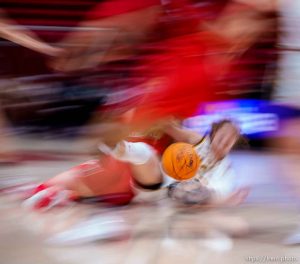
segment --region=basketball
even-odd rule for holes
[[[183,143],[174,143],[167,148],[164,152],[162,158],[162,167],[165,173],[171,177],[177,180],[186,180],[192,178],[196,173],[200,165],[201,161],[200,157],[199,157],[191,144]]]

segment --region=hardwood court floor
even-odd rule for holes
[[[22,208],[13,195],[0,195],[0,264],[92,264],[96,263],[127,264],[163,264],[200,263],[209,264],[220,263],[231,264],[268,262],[273,263],[300,263],[300,252],[299,247],[289,247],[282,244],[283,239],[299,225],[299,217],[294,197],[288,192],[288,187],[282,175],[281,164],[289,158],[269,153],[237,152],[232,155],[233,163],[237,173],[236,183],[240,185],[248,185],[252,186],[252,192],[245,204],[239,208],[208,211],[204,211],[197,208],[180,208],[167,199],[159,198],[158,194],[154,194],[155,202],[138,202],[123,208],[111,209],[88,205],[73,205],[67,208],[57,208],[48,212],[30,212]],[[22,181],[43,180],[88,158],[83,156],[73,156],[69,160],[33,161],[11,167],[0,167],[0,185],[7,185]],[[114,239],[94,241],[89,243],[79,243],[83,240],[72,239],[79,244],[58,243],[57,234],[72,229],[72,235],[80,235],[102,229],[107,231],[111,228],[118,228],[119,234]],[[77,226],[77,231],[73,228]]]

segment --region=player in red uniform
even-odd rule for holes
[[[199,10],[189,0],[174,0],[162,5],[160,1],[148,0],[135,2],[115,0],[100,3],[88,16],[82,26],[116,29],[119,34],[115,35],[105,31],[98,36],[99,40],[112,42],[104,52],[99,48],[102,55],[98,56],[94,53],[90,54],[91,60],[97,60],[99,64],[131,57],[138,54],[138,71],[135,67],[131,72],[131,76],[146,80],[138,87],[144,94],[141,99],[135,106],[134,115],[130,123],[132,131],[147,129],[160,121],[173,116],[180,119],[190,116],[194,113],[200,103],[218,99],[225,99],[219,96],[226,93],[217,81],[229,71],[232,58],[240,55],[261,33],[261,25],[256,25],[252,29],[252,22],[256,20],[250,7],[236,4],[233,1],[229,2],[228,8],[214,21],[205,21],[200,19],[198,14]],[[62,58],[54,63],[55,67],[66,71],[80,69],[84,66],[85,58],[79,55],[85,52],[70,49],[70,57]],[[76,34],[65,41],[77,41]],[[85,38],[88,46],[91,37]],[[126,84],[134,87],[134,82]],[[127,111],[133,106],[129,105]]]
[[[38,187],[30,194],[30,198],[26,200],[25,205],[36,208],[51,208],[52,206],[64,204],[69,201],[75,199],[91,201],[99,201],[115,205],[120,205],[129,203],[135,196],[137,188],[141,190],[156,190],[161,187],[163,180],[163,173],[160,166],[160,153],[150,145],[143,142],[132,142],[122,140],[113,147],[103,143],[99,144],[99,149],[103,154],[100,159],[88,161],[65,172],[56,176]],[[195,145],[200,142],[206,142],[202,147],[200,144],[199,155],[202,151],[204,146],[206,152],[210,151],[213,155],[215,162],[223,159],[238,139],[238,132],[235,126],[229,121],[224,121],[215,126],[211,134],[211,138],[204,141],[201,135],[192,131],[183,129],[173,124],[165,127],[164,131],[176,141],[180,141],[190,143]],[[192,194],[194,203],[202,204],[203,202],[207,203],[212,197],[203,197],[203,193],[212,194],[209,190],[199,182],[193,180],[188,183],[189,189],[193,184],[193,193],[180,183],[177,187],[174,198],[181,202],[188,203]],[[216,204],[231,202],[241,198],[242,191],[231,195],[228,191],[221,201],[218,197],[218,202],[210,200],[210,203]],[[195,188],[197,188],[197,196],[195,199]],[[177,198],[180,191],[180,199]]]

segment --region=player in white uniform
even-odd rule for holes
[[[195,144],[195,149],[196,151],[202,159],[202,164],[197,174],[192,179],[174,183],[169,186],[169,196],[173,199],[184,204],[194,204],[210,206],[235,205],[240,203],[245,199],[248,194],[248,188],[236,189],[234,185],[234,172],[231,167],[229,160],[226,156],[235,144],[239,138],[239,130],[230,120],[224,120],[212,126],[212,132],[207,136],[202,138],[198,135],[198,143]],[[196,135],[192,137],[191,136],[192,142],[197,139]]]

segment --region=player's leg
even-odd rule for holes
[[[112,155],[115,158],[121,161],[127,162],[130,164],[134,180],[137,184],[148,189],[154,188],[155,186],[159,187],[163,180],[160,168],[159,158],[154,149],[149,145],[143,142],[136,142],[120,141],[115,147],[111,147],[103,143],[99,144],[99,149],[106,154]]]
[[[76,199],[83,196],[88,196],[92,195],[92,191],[88,187],[87,185],[80,181],[80,175],[84,176],[82,172],[82,168],[83,164],[81,164],[57,175],[44,182],[39,184],[28,193],[26,199],[23,204],[24,207],[34,209],[39,209],[44,208],[49,209],[54,206],[59,205],[65,204],[72,200]]]
[[[104,155],[100,160],[91,160],[74,167],[56,176],[35,188],[24,204],[28,207],[33,208],[50,208],[56,205],[65,204],[73,200],[83,200],[89,202],[102,202],[114,205],[121,205],[129,203],[134,196],[134,192],[132,188],[131,181],[133,177],[129,164],[119,161],[108,155]]]

